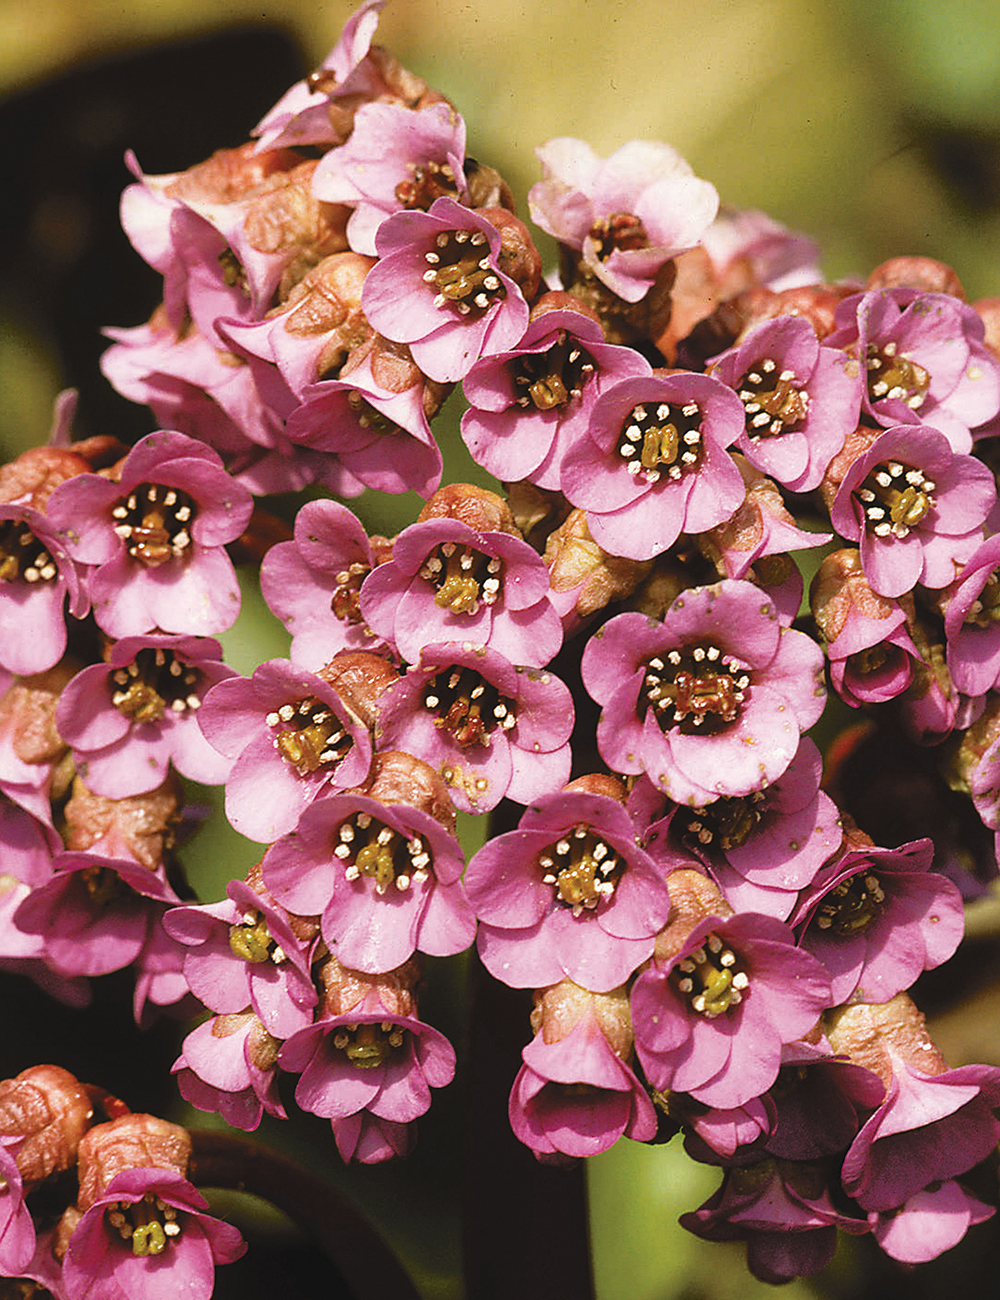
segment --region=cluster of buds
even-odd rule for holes
[[[906,991],[955,952],[963,934],[963,902],[997,874],[996,853],[973,856],[955,837],[880,846],[870,837],[911,814],[901,782],[878,806],[851,797],[851,774],[878,745],[901,770],[916,745],[943,756],[926,781],[961,804],[968,838],[1000,828],[1000,550],[994,438],[1000,434],[1000,317],[993,301],[970,306],[953,271],[928,259],[895,258],[863,281],[823,283],[813,246],[760,213],[734,211],[667,145],[633,142],[602,161],[581,140],[550,140],[528,200],[531,218],[560,244],[560,269],[550,280],[503,178],[465,154],[465,126],[454,106],[370,43],[385,0],[366,0],[319,71],[290,90],[243,144],[171,176],[136,175],[122,202],[125,232],[165,282],[163,304],[144,327],[114,331],[104,373],[164,425],[127,452],[101,439],[70,446],[65,408],[49,446],[0,471],[0,785],[5,839],[0,960],[73,999],[85,978],[135,962],[138,1003],[208,1008],[174,1068],[184,1098],[244,1129],[281,1115],[280,1075],[294,1073],[297,1105],[329,1120],[343,1158],[373,1163],[407,1151],[432,1093],[454,1075],[452,1047],[416,1014],[421,959],[475,950],[493,978],[536,997],[509,1115],[519,1139],[555,1164],[680,1128],[689,1154],[727,1170],[721,1192],[683,1222],[702,1237],[747,1240],[750,1268],[773,1282],[824,1267],[840,1230],[872,1235],[893,1258],[917,1263],[950,1246],[989,1211],[960,1181],[997,1143],[1000,1070],[944,1064]],[[289,653],[241,677],[224,664],[217,640],[240,610],[230,547],[250,524],[254,494],[318,488],[259,566],[262,593],[292,637]],[[264,848],[259,864],[218,903],[183,905],[171,829],[183,816],[182,778],[223,785],[231,825]],[[472,457],[506,492],[447,482],[430,423],[457,382],[468,402],[460,430]],[[871,720],[865,743],[846,753],[829,794],[811,729],[825,712],[829,689]],[[421,494],[420,516],[394,537],[371,536],[341,499],[368,490]],[[504,799],[525,807],[517,828],[491,837],[467,863],[455,835],[456,811],[486,815]],[[795,555],[826,546],[808,601]]]
[[[163,1283],[183,1294],[205,1300],[213,1293],[215,1265],[233,1262],[243,1254],[246,1246],[236,1229],[207,1215],[207,1203],[188,1178],[192,1144],[186,1129],[148,1114],[132,1114],[121,1101],[79,1081],[57,1065],[32,1066],[0,1086],[0,1277],[19,1280],[24,1295],[39,1294],[69,1300],[98,1295],[143,1295]]]

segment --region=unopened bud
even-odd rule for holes
[[[680,952],[692,930],[708,916],[723,918],[733,915],[733,910],[712,880],[697,870],[684,868],[670,872],[668,879],[671,907],[667,924],[657,936],[655,946],[655,956],[658,961],[669,962]]]
[[[78,1169],[80,1186],[77,1207],[84,1214],[118,1174],[136,1168],[161,1168],[175,1170],[185,1177],[192,1149],[191,1138],[185,1128],[148,1114],[129,1114],[106,1123],[94,1126],[85,1135],[79,1146]]]
[[[568,1036],[584,1016],[591,1015],[597,1022],[602,1033],[617,1056],[627,1063],[631,1058],[634,1038],[627,991],[623,985],[605,994],[593,993],[566,979],[557,984],[535,992],[531,1023],[534,1034],[540,1033],[547,1044],[558,1042]]]
[[[419,513],[417,522],[438,518],[453,518],[480,532],[497,531],[517,535],[517,531],[509,508],[503,498],[489,490],[469,484],[450,484],[442,487],[429,498]]]
[[[408,1017],[416,1014],[415,986],[419,978],[419,968],[413,958],[392,971],[380,974],[369,974],[346,968],[330,954],[317,969],[324,992],[326,1011],[333,1017],[346,1015],[370,995],[375,995],[387,1014],[394,1017]]]
[[[55,1065],[40,1065],[25,1070],[14,1078],[0,1082],[0,1136],[22,1138],[17,1150],[17,1165],[25,1184],[38,1183],[53,1173],[70,1168],[76,1160],[78,1147],[93,1115],[93,1106],[86,1091],[70,1072]]]

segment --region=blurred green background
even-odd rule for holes
[[[467,119],[470,151],[505,174],[521,203],[538,173],[533,147],[554,135],[578,135],[606,154],[635,136],[669,141],[736,207],[758,207],[819,240],[828,277],[861,274],[893,254],[928,254],[955,266],[971,299],[1000,292],[1000,28],[995,0],[627,0],[550,0],[545,5],[504,0],[394,0],[383,15],[378,40],[451,99]],[[179,170],[219,147],[237,144],[292,79],[321,60],[352,10],[348,3],[242,0],[0,0],[0,447],[7,456],[45,439],[54,395],[69,382],[82,391],[80,432],[137,435],[152,425],[108,392],[97,372],[101,324],[138,325],[157,303],[157,284],[115,228],[115,197],[129,180],[121,154],[132,145],[149,172]],[[590,1165],[598,1300],[724,1300],[770,1293],[744,1273],[741,1247],[705,1247],[676,1228],[676,1216],[711,1194],[717,1179],[675,1150],[622,1144]],[[458,1300],[458,1189],[446,1185],[455,1141],[428,1117],[421,1129],[431,1160],[406,1172],[332,1169],[337,1184],[367,1205],[414,1269],[427,1300]],[[822,1280],[787,1287],[785,1296],[941,1295],[946,1271],[912,1276],[879,1265],[853,1240]],[[251,592],[241,622],[227,637],[227,658],[244,672],[288,643]],[[201,887],[209,893],[256,856],[251,845],[238,850],[222,830],[201,834]],[[314,1122],[303,1130],[270,1124],[265,1137],[320,1165],[331,1158]],[[947,1268],[972,1278],[978,1265],[963,1256]],[[993,1038],[977,1045],[980,1060],[997,1051]],[[448,1018],[448,985],[435,994]]]

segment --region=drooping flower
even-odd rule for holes
[[[181,1096],[199,1111],[218,1112],[227,1123],[246,1131],[258,1128],[264,1113],[287,1119],[278,1090],[277,1054],[281,1043],[269,1033],[255,1014],[249,1010],[241,1013],[217,1016],[200,1025],[185,1038],[181,1054],[172,1066]]]
[[[82,618],[89,608],[89,599],[78,570],[59,537],[54,525],[38,510],[29,505],[0,503],[0,664],[9,671],[22,676],[45,671],[61,660],[66,648],[66,622],[64,607],[73,618]]]

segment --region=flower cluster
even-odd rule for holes
[[[503,178],[466,154],[465,124],[451,103],[370,43],[384,0],[366,0],[321,68],[289,91],[243,144],[170,176],[136,175],[122,202],[127,236],[163,279],[163,302],[146,326],[113,331],[105,374],[165,426],[128,451],[103,438],[71,445],[62,408],[50,444],[0,469],[0,833],[7,848],[0,898],[0,959],[69,1001],[87,997],[87,978],[135,964],[138,1017],[152,1004],[210,1013],[187,1036],[174,1069],[183,1098],[247,1131],[288,1101],[329,1121],[343,1159],[374,1163],[409,1151],[418,1119],[456,1071],[451,1044],[418,1014],[422,959],[475,951],[491,977],[535,997],[520,1070],[511,1069],[510,1123],[541,1161],[557,1164],[680,1129],[690,1156],[725,1169],[721,1191],[682,1222],[703,1238],[744,1240],[753,1273],[776,1282],[823,1268],[841,1231],[872,1236],[890,1257],[913,1264],[942,1252],[991,1211],[961,1181],[1000,1138],[1000,1070],[944,1063],[908,993],[920,975],[950,959],[963,937],[963,901],[998,874],[995,853],[974,873],[960,835],[928,837],[902,783],[866,800],[854,775],[887,746],[889,769],[922,746],[932,792],[959,800],[968,836],[1000,829],[1000,523],[994,467],[1000,423],[1000,319],[995,302],[967,304],[954,272],[927,259],[894,258],[863,281],[824,283],[811,244],[759,213],[735,212],[667,146],[633,141],[603,160],[572,138],[544,144],[529,214],[560,246],[560,270],[549,275]],[[55,1235],[67,1297],[83,1293],[85,1273],[111,1267],[126,1294],[143,1262],[113,1262],[141,1204],[197,1279],[235,1247],[206,1223],[181,1165],[106,1168],[91,1153],[83,1137],[76,1225]],[[265,602],[292,636],[290,652],[240,676],[223,662],[217,635],[233,625],[241,599],[230,553],[255,522],[254,495],[313,489],[259,568]],[[259,863],[218,902],[191,902],[173,846],[186,817],[183,778],[223,786],[229,822],[261,847]],[[0,1228],[0,1274],[32,1277],[34,1244],[15,1189],[39,1180],[0,1136],[9,1226]],[[505,491],[446,481],[431,422],[457,383],[467,399],[460,432],[473,458]],[[368,490],[420,494],[419,517],[393,537],[372,535],[342,501]],[[829,767],[810,736],[832,693],[870,721]],[[456,813],[487,814],[504,801],[522,808],[468,860],[456,836]],[[796,556],[825,547],[807,599]]]
[[[247,1247],[236,1229],[207,1215],[208,1204],[187,1177],[193,1142],[185,1129],[149,1114],[132,1114],[120,1100],[80,1081],[57,1065],[33,1066],[0,1084],[0,1277],[21,1279],[25,1294],[41,1293],[63,1300],[82,1300],[86,1296],[145,1297],[164,1288],[204,1300],[213,1293],[215,1266],[237,1260]]]

